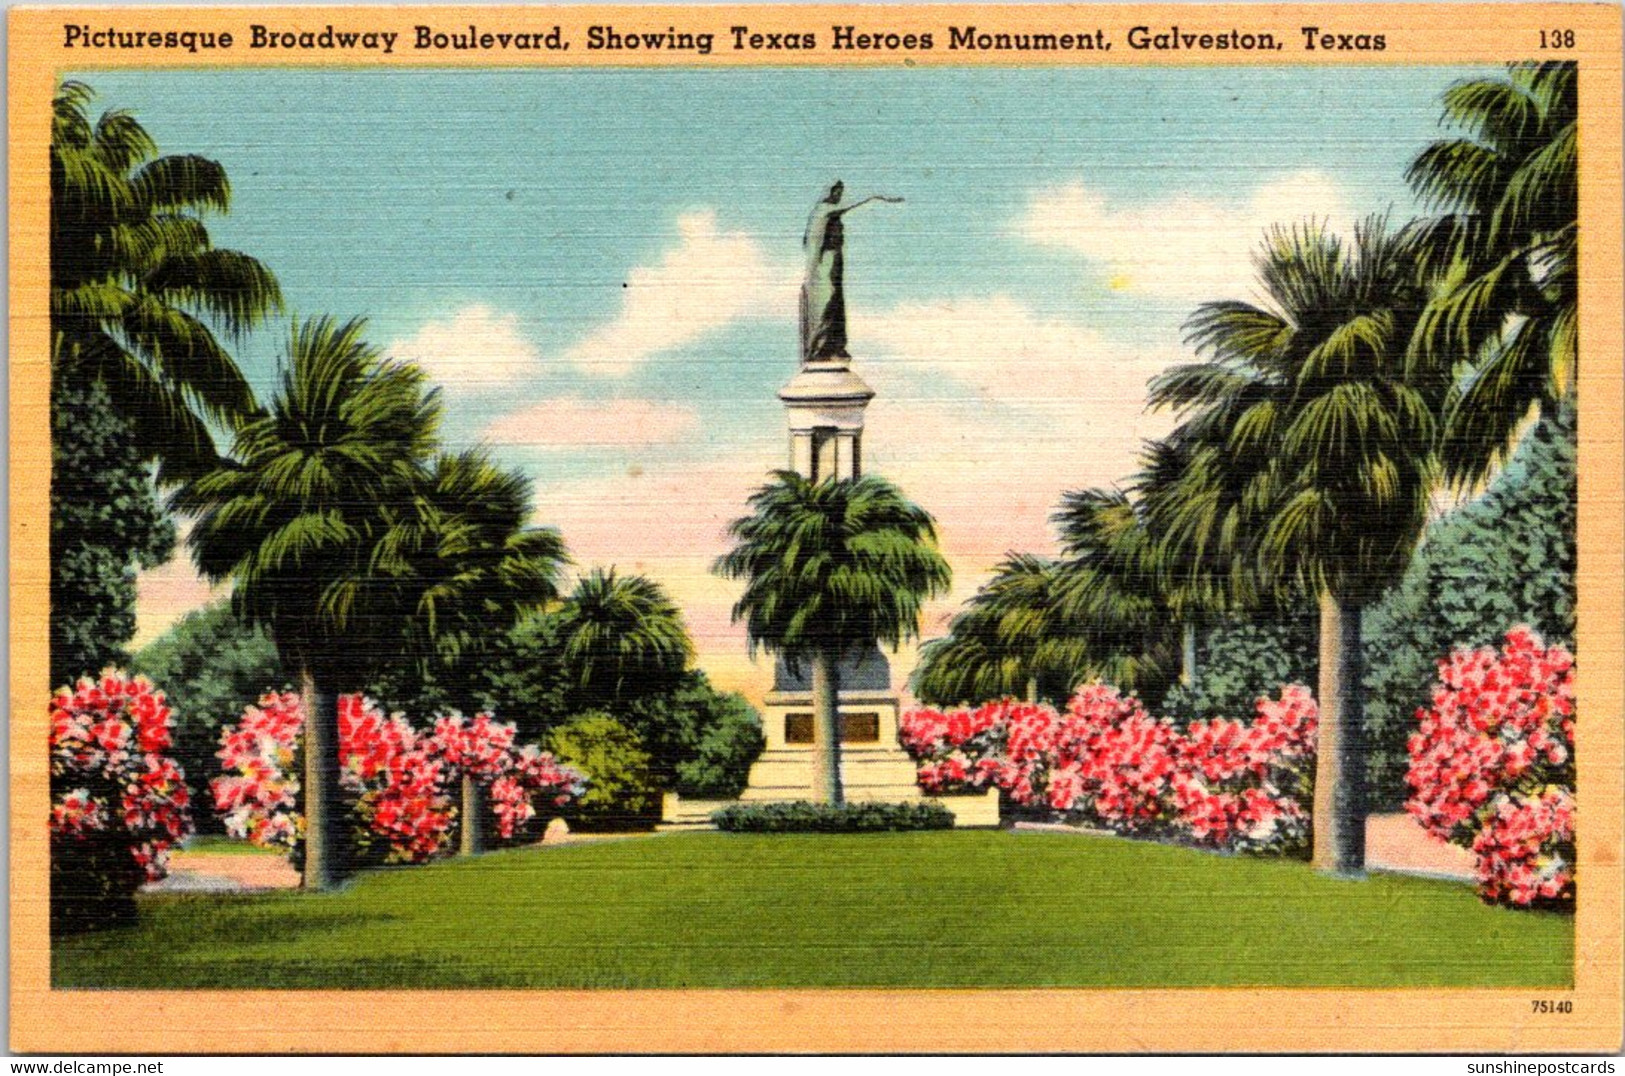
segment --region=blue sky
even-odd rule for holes
[[[877,70],[133,71],[82,73],[105,107],[131,108],[168,152],[199,152],[223,162],[234,184],[234,211],[211,225],[216,244],[250,251],[273,267],[296,314],[367,315],[375,343],[424,363],[446,387],[448,443],[486,442],[536,480],[539,519],[561,525],[581,565],[615,563],[662,578],[686,606],[707,668],[740,687],[756,676],[726,618],[733,587],[705,575],[750,487],[784,458],[783,415],[773,393],[795,369],[795,280],[809,207],[836,177],[854,194],[901,194],[907,204],[866,208],[848,219],[848,295],[857,368],[879,391],[866,436],[866,458],[938,515],[962,599],[1007,548],[1044,548],[1047,515],[1064,489],[1108,483],[1131,472],[1139,439],[1166,431],[1165,417],[1143,415],[1144,379],[1184,357],[1178,326],[1201,300],[1251,296],[1247,255],[1265,225],[1319,215],[1341,228],[1369,211],[1415,212],[1402,170],[1438,131],[1439,93],[1467,68],[926,68]],[[142,580],[142,633],[147,636],[206,593],[179,563]],[[271,330],[245,345],[241,359],[258,385],[269,388],[283,331]]]

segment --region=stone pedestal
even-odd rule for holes
[[[841,662],[838,704],[842,734],[840,763],[843,793],[847,800],[901,802],[920,798],[914,763],[900,747],[898,736],[899,699],[890,686],[890,669],[879,649],[872,647],[865,655]],[[748,787],[740,798],[745,801],[810,800],[816,759],[812,699],[805,669],[791,669],[782,659],[776,662],[774,689],[765,696],[763,718],[766,747],[750,772]]]
[[[790,469],[814,482],[833,475],[841,479],[852,479],[862,474],[862,438],[865,408],[875,393],[843,360],[806,363],[778,394],[786,409],[789,431]]]

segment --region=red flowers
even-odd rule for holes
[[[73,688],[59,688],[51,698],[49,742],[52,802],[49,820],[52,859],[53,927],[83,929],[131,912],[130,897],[142,883],[164,877],[170,849],[192,832],[188,791],[181,768],[164,753],[170,744],[170,714],[163,694],[145,679],[109,669],[98,679],[82,677]]]
[[[940,792],[998,786],[1015,802],[1132,833],[1165,833],[1225,848],[1279,849],[1304,840],[1307,818],[1303,805],[1312,762],[1317,710],[1307,687],[1285,686],[1276,700],[1259,699],[1256,720],[1250,724],[1224,720],[1196,723],[1182,733],[1171,722],[1148,715],[1138,700],[1101,683],[1081,686],[1062,715],[1048,706],[1001,700],[967,711],[916,710],[903,716],[902,745],[919,761],[918,780],[927,791]]]
[[[1503,648],[1458,649],[1441,661],[1431,707],[1418,710],[1419,729],[1409,738],[1408,810],[1433,835],[1474,850],[1481,894],[1487,900],[1518,905],[1574,901],[1574,726],[1573,655],[1560,646],[1549,647],[1526,625],[1508,631]]]
[[[587,778],[532,746],[514,750],[515,726],[498,723],[487,713],[468,719],[457,713],[437,717],[431,732],[418,731],[401,714],[385,715],[373,700],[354,694],[339,698],[340,778],[358,825],[358,845],[364,850],[378,845],[383,861],[420,862],[448,848],[457,816],[456,785],[466,773],[487,788],[500,836],[511,839],[536,813],[535,800],[562,807],[583,792]],[[220,758],[229,772],[211,782],[217,808],[223,815],[229,832],[264,846],[296,844],[303,827],[295,798],[300,786],[292,771],[304,724],[298,696],[269,694],[247,709],[238,725],[222,730]]]

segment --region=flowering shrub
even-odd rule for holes
[[[450,774],[434,736],[420,735],[401,714],[385,715],[372,699],[354,694],[339,697],[340,787],[354,799],[355,847],[362,861],[421,862],[448,846],[455,816],[453,798],[446,792]]]
[[[263,847],[293,847],[302,835],[302,820],[297,810],[300,785],[293,765],[304,723],[298,695],[289,693],[269,693],[245,709],[238,725],[222,729],[218,756],[226,773],[210,782],[216,808],[230,834]]]
[[[562,808],[579,799],[586,790],[588,780],[581,771],[557,761],[551,753],[543,751],[535,744],[529,744],[513,755],[510,771],[492,782],[489,791],[492,810],[497,820],[499,835],[505,839],[514,837],[518,829],[537,815],[536,804],[540,802],[555,808]]]
[[[1308,775],[1311,771],[1317,711],[1308,689],[1296,684],[1282,688],[1278,700],[1258,699],[1256,719],[1250,724],[1226,720],[1198,722],[1182,733],[1169,721],[1149,716],[1138,700],[1101,683],[1080,687],[1063,714],[1046,705],[1004,700],[953,713],[927,709],[905,713],[900,729],[903,746],[918,761],[918,779],[927,792],[942,793],[999,786],[1015,804],[1093,823],[1124,833],[1167,835],[1224,848],[1282,851],[1302,844],[1307,834]]]
[[[497,723],[486,713],[469,720],[456,713],[437,718],[431,732],[418,731],[400,714],[385,715],[373,700],[354,694],[339,697],[340,782],[354,826],[356,852],[364,862],[421,862],[448,848],[459,811],[452,792],[465,773],[487,788],[496,830],[505,839],[515,838],[536,814],[537,801],[560,807],[582,794],[587,778],[531,745],[514,750],[514,726]],[[211,783],[216,803],[230,834],[263,846],[296,847],[303,831],[295,767],[304,721],[298,695],[269,693],[247,709],[238,725],[222,730],[220,757],[227,772]]]
[[[1430,833],[1474,851],[1481,896],[1488,901],[1519,905],[1573,903],[1575,889],[1573,736],[1575,715],[1572,654],[1560,646],[1547,647],[1531,629],[1523,625],[1509,631],[1501,648],[1458,649],[1441,661],[1431,706],[1418,710],[1419,729],[1409,738],[1408,810]]]
[[[163,693],[143,677],[131,677],[110,668],[98,678],[82,677],[73,688],[59,688],[51,698],[49,742],[52,804],[49,821],[51,844],[52,920],[53,930],[85,929],[109,924],[134,914],[133,894],[141,884],[165,877],[169,849],[191,832],[190,804],[183,771],[168,755],[173,727]]]

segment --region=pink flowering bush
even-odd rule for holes
[[[494,828],[503,839],[517,839],[542,804],[560,807],[582,794],[587,778],[531,745],[515,750],[513,726],[495,722],[488,713],[467,719],[457,714],[440,716],[429,731],[416,730],[401,714],[386,715],[373,700],[352,693],[339,698],[340,781],[352,820],[358,863],[421,862],[449,848],[458,817],[457,788],[465,773],[487,789]],[[296,848],[303,832],[296,764],[304,723],[298,696],[269,694],[247,709],[238,725],[222,730],[220,758],[226,772],[212,782],[215,804],[231,834],[260,845]]]
[[[1487,901],[1521,906],[1572,904],[1575,895],[1574,798],[1574,720],[1573,655],[1561,646],[1549,647],[1527,626],[1509,630],[1502,647],[1461,648],[1441,661],[1431,706],[1418,710],[1419,729],[1409,738],[1408,811],[1429,833],[1474,851],[1481,896]]]
[[[1191,723],[1178,743],[1176,772],[1171,781],[1178,817],[1197,841],[1248,850],[1285,850],[1306,848],[1309,834],[1308,805],[1311,795],[1319,709],[1309,689],[1302,684],[1280,687],[1277,697],[1256,699],[1254,721],[1246,724],[1225,718]]]
[[[50,700],[50,812],[52,928],[56,931],[91,929],[127,919],[134,914],[133,894],[144,883],[165,877],[169,850],[192,832],[189,797],[182,770],[168,755],[173,727],[164,694],[143,677],[131,677],[109,668],[98,678],[83,677],[72,688],[60,687]]]
[[[298,696],[292,692],[264,694],[256,705],[248,705],[237,725],[222,729],[218,754],[225,772],[210,783],[216,807],[229,834],[262,847],[293,847],[302,836],[302,821],[298,809],[299,782],[294,762],[303,726],[303,716]]]
[[[904,715],[901,727],[902,746],[918,761],[918,780],[926,791],[939,794],[998,786],[1015,805],[1132,834],[1166,836],[1221,848],[1281,852],[1300,848],[1307,837],[1308,776],[1312,772],[1317,710],[1308,689],[1296,684],[1282,688],[1277,699],[1258,699],[1256,719],[1248,724],[1225,720],[1199,722],[1184,731],[1147,713],[1137,698],[1123,695],[1105,684],[1081,686],[1063,714],[1046,705],[1004,700],[961,711],[916,710]]]
[[[385,715],[372,699],[354,693],[339,698],[340,786],[352,799],[351,809],[354,819],[354,849],[359,863],[394,862],[421,863],[449,845],[456,807],[448,789],[450,771],[433,736],[419,734],[401,714]]]

